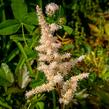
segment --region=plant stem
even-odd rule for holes
[[[6,19],[5,13],[5,9],[2,10],[2,16],[3,14],[2,19],[4,22]],[[3,0],[1,0],[1,4],[4,5],[4,4]]]
[[[24,30],[23,23],[21,23],[22,27],[22,34],[24,41],[25,45],[28,46],[26,42],[25,33],[24,35]]]
[[[17,73],[19,70],[20,69],[21,69],[25,61],[25,59],[23,55],[20,57],[20,59],[15,70],[15,74],[17,75]]]
[[[62,103],[60,104],[61,108],[61,109],[65,109],[65,105]]]
[[[39,0],[39,5],[42,9],[42,0]]]
[[[55,90],[52,91],[53,99],[53,109],[56,109],[56,99]]]
[[[62,87],[58,84],[56,84],[56,88],[59,96],[60,99],[61,97],[61,92],[60,87]],[[63,103],[61,103],[59,109],[65,109],[65,107]]]
[[[22,46],[19,42],[16,42],[19,48],[25,59],[26,63],[27,66],[30,73],[31,74],[33,74],[33,72],[30,64],[28,60],[28,58]]]

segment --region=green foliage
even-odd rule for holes
[[[70,35],[72,34],[73,30],[73,29],[68,26],[63,26],[64,30]]]
[[[11,0],[11,6],[13,11],[14,17],[20,21],[22,21],[22,20],[27,13],[27,6],[24,1],[25,0]]]
[[[76,109],[108,109],[109,105],[109,88],[108,90],[109,84],[109,16],[108,12],[109,2],[108,0],[64,0],[60,1],[58,0],[54,0],[60,7],[59,11],[52,17],[46,16],[47,22],[52,23],[58,23],[63,28],[54,34],[58,37],[58,41],[62,42],[62,46],[61,51],[64,52],[69,52],[72,54],[72,58],[76,58],[82,55],[86,55],[85,60],[79,63],[72,69],[71,74],[78,74],[82,72],[89,72],[90,74],[88,80],[84,80],[79,82],[79,87],[75,94],[73,102],[64,108],[69,109],[73,108]],[[49,3],[54,1],[50,0],[43,1],[41,0],[0,0],[0,109],[49,109],[59,109],[60,107],[57,100],[58,96],[54,91],[48,95],[48,93],[36,95],[28,100],[25,97],[25,93],[30,89],[42,84],[46,81],[44,74],[36,70],[37,64],[37,60],[38,56],[36,51],[33,49],[37,46],[40,34],[40,31],[38,26],[38,21],[35,8],[36,4],[37,4],[45,11],[44,7]]]
[[[9,35],[17,32],[20,27],[20,25],[18,21],[16,20],[7,20],[3,22],[0,24],[0,35]]]
[[[3,87],[11,85],[14,81],[14,77],[12,72],[10,70],[8,66],[9,65],[7,65],[4,63],[1,64],[0,73],[0,86],[5,86]]]

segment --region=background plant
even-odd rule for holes
[[[77,92],[75,95],[75,99],[73,103],[66,108],[74,108],[78,109],[81,108],[91,109],[89,108],[101,109],[103,108],[108,109],[109,103],[109,92],[108,88],[109,78],[108,68],[109,60],[109,55],[108,51],[109,47],[109,19],[108,8],[109,4],[108,0],[59,0],[48,0],[44,1],[40,0],[30,0],[26,1],[22,0],[0,0],[0,67],[0,109],[10,109],[14,108],[19,109],[38,109],[51,108],[53,99],[57,100],[57,96],[52,95],[52,93],[48,93],[36,96],[27,101],[25,98],[25,92],[29,89],[37,86],[42,84],[45,80],[43,73],[39,73],[36,69],[37,63],[37,52],[33,50],[37,44],[40,34],[37,18],[35,11],[36,3],[44,10],[45,5],[51,2],[57,3],[60,7],[59,13],[56,14],[53,19],[46,16],[47,21],[51,23],[56,22],[62,26],[62,30],[57,32],[55,35],[59,38],[58,40],[63,43],[63,47],[61,49],[62,52],[70,52],[74,59],[84,54],[87,54],[87,58],[83,61],[77,64],[75,68],[72,71],[73,74],[78,74],[83,71],[87,71],[92,74],[90,74],[89,80],[80,82]],[[56,102],[57,109],[60,105]],[[31,83],[27,83],[31,80]]]

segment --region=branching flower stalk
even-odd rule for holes
[[[62,104],[67,105],[72,99],[76,90],[77,86],[77,82],[82,79],[88,77],[88,73],[83,73],[76,76],[72,76],[70,79],[65,81],[64,78],[66,76],[67,76],[73,66],[78,62],[82,61],[84,58],[84,56],[80,56],[78,59],[74,60],[71,59],[71,55],[70,53],[60,54],[59,52],[59,48],[61,48],[61,43],[57,41],[57,38],[53,36],[53,32],[53,28],[51,29],[49,24],[46,22],[43,14],[41,8],[38,7],[40,6],[36,6],[37,15],[38,15],[39,24],[41,28],[41,37],[39,43],[41,44],[35,48],[39,53],[38,66],[38,70],[43,71],[47,79],[47,82],[43,84],[42,85],[37,87],[26,93],[26,97],[28,98],[35,94],[42,93],[47,91],[47,92],[51,91],[55,89],[58,91],[59,95],[59,102]],[[56,27],[55,29],[54,31],[56,31]],[[53,23],[52,27],[54,25]],[[54,14],[54,11],[53,12]]]

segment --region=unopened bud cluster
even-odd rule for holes
[[[49,16],[51,16],[55,14],[55,13],[59,8],[59,6],[58,5],[54,3],[52,3],[48,4],[45,8],[46,8],[46,14]]]

